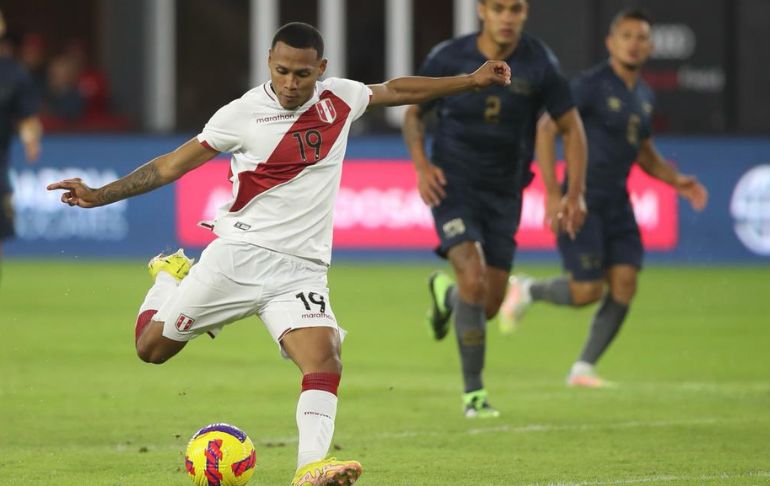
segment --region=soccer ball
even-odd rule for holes
[[[229,424],[219,423],[206,426],[197,431],[190,440],[187,447],[185,457],[185,467],[195,486],[242,486],[246,484],[253,474],[256,466],[256,454],[252,441],[244,432]]]

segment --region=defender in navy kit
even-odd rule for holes
[[[650,20],[643,11],[623,11],[613,19],[606,42],[611,58],[573,80],[572,89],[588,137],[589,155],[586,182],[587,219],[575,239],[559,234],[558,245],[567,275],[550,279],[536,280],[514,276],[502,310],[500,324],[507,330],[512,330],[531,301],[542,300],[561,305],[582,306],[602,300],[593,321],[590,335],[578,360],[574,363],[567,379],[568,385],[597,388],[607,384],[594,372],[594,366],[619,331],[635,292],[638,273],[642,266],[643,246],[627,189],[627,181],[631,168],[635,162],[651,176],[672,186],[698,210],[704,209],[708,192],[694,177],[681,174],[661,157],[653,144],[651,124],[655,98],[650,88],[640,77],[640,69],[651,53]],[[547,167],[555,164],[555,141],[557,126],[545,115],[538,128],[537,153],[539,162]],[[550,206],[554,206],[562,191],[554,182],[548,187]]]
[[[560,205],[562,215],[558,222],[574,236],[586,213],[582,199],[586,153],[584,132],[567,82],[560,72],[557,59],[543,42],[523,31],[529,4],[524,0],[479,0],[477,7],[483,26],[481,32],[446,41],[434,48],[420,69],[420,76],[456,75],[471,72],[474,65],[492,58],[505,60],[511,66],[511,85],[443,98],[408,109],[402,131],[418,175],[418,189],[425,203],[431,206],[437,232],[441,242],[437,252],[451,261],[457,280],[457,285],[444,273],[434,273],[429,281],[432,306],[428,319],[436,339],[440,340],[448,334],[450,316],[454,314],[465,385],[464,404],[466,417],[495,417],[499,413],[489,405],[481,377],[485,351],[486,321],[496,315],[504,296],[516,246],[514,238],[520,217],[523,190],[532,178],[530,167],[533,156],[537,119],[545,109],[565,136],[569,171],[575,175]],[[430,160],[425,152],[423,115],[434,112],[437,118]],[[545,177],[556,178],[552,171]]]

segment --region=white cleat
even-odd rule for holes
[[[498,315],[498,324],[500,332],[505,335],[509,335],[515,332],[519,325],[521,320],[532,302],[530,289],[533,279],[530,277],[522,275],[514,275],[509,278],[509,285]]]
[[[573,387],[595,389],[615,387],[615,384],[605,380],[598,376],[594,370],[594,366],[589,363],[581,361],[577,361],[572,367],[566,381],[567,387]]]

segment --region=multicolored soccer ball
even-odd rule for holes
[[[220,423],[208,425],[202,428],[195,433],[188,444],[185,456],[185,467],[195,486],[242,486],[248,483],[255,470],[256,464],[256,454],[252,441],[244,432],[229,424]]]

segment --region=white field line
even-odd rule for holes
[[[638,389],[649,390],[658,390],[662,389],[703,392],[724,392],[728,393],[743,392],[757,392],[761,393],[770,391],[770,383],[766,382],[750,382],[746,383],[734,382],[719,383],[713,382],[662,382],[658,383],[652,382],[631,383],[627,388],[630,390]]]
[[[504,424],[500,426],[468,429],[466,433],[472,435],[491,433],[527,433],[538,432],[571,431],[609,430],[635,428],[661,428],[694,425],[709,425],[728,421],[724,419],[710,418],[700,418],[702,419],[657,421],[633,421],[610,423],[574,424],[552,425],[554,424],[533,424],[522,426],[512,426],[508,424]],[[731,421],[746,421],[743,419],[736,419]]]
[[[531,424],[520,426],[505,424],[499,426],[474,428],[458,431],[406,431],[378,433],[371,436],[371,439],[381,440],[429,437],[443,437],[451,435],[473,435],[507,433],[515,434],[536,433],[563,431],[617,430],[635,428],[661,428],[685,426],[699,426],[733,422],[744,422],[744,419],[700,418],[702,419],[659,421],[634,421],[611,423],[579,424]],[[298,442],[296,437],[261,439],[260,444],[288,444]],[[345,434],[336,436],[343,440],[351,437]]]
[[[738,473],[728,473],[728,472],[711,475],[689,476],[665,475],[658,475],[638,478],[596,481],[570,482],[562,482],[532,483],[526,486],[597,486],[627,484],[640,484],[656,482],[670,482],[689,481],[708,482],[728,480],[747,479],[770,478],[770,471],[754,471],[756,472]]]
[[[555,397],[571,397],[578,393],[593,393],[598,396],[610,396],[623,392],[637,393],[684,392],[721,394],[752,393],[770,393],[770,382],[750,382],[746,383],[734,382],[721,383],[709,382],[619,382],[608,388],[599,390],[584,390],[561,387],[548,386],[544,383],[539,383],[543,387],[527,385],[514,386],[511,388],[521,393],[526,393],[528,397],[536,399]]]

